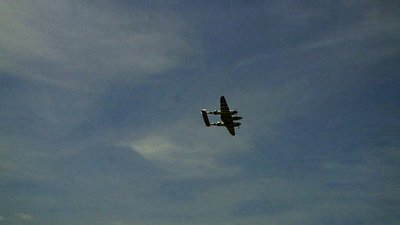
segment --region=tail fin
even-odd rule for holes
[[[209,127],[210,125],[210,123],[208,117],[207,112],[204,108],[202,111],[201,109],[201,113],[206,126]]]

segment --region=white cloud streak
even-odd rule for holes
[[[90,83],[105,80],[125,79],[130,80],[141,80],[152,74],[171,69],[179,65],[181,60],[191,49],[179,30],[184,29],[184,23],[168,12],[160,12],[156,14],[145,10],[128,11],[110,3],[88,3],[81,1],[73,1],[65,2],[45,0],[41,1],[1,1],[0,24],[2,28],[0,42],[1,52],[0,56],[1,62],[0,69],[3,73],[22,74],[26,77],[38,75],[52,82],[57,81],[66,85],[80,86],[83,80]]]
[[[182,20],[167,11],[154,12],[145,8],[135,9],[127,9],[109,1],[101,1],[93,3],[77,0],[65,2],[48,0],[32,1],[10,1],[0,1],[0,33],[0,71],[4,77],[10,76],[26,82],[20,90],[12,89],[0,97],[9,107],[2,108],[5,115],[24,122],[28,118],[42,125],[34,126],[35,130],[31,133],[40,136],[45,136],[56,131],[58,137],[67,135],[89,118],[101,107],[98,103],[101,96],[111,83],[136,83],[148,79],[151,75],[168,71],[180,65],[183,58],[189,54],[192,49],[182,31],[187,28]]]
[[[15,213],[17,214],[13,214],[22,220],[32,222],[34,219],[32,215],[24,213]]]
[[[198,120],[191,117],[185,117],[171,125],[167,125],[148,132],[144,137],[127,141],[132,148],[146,158],[160,165],[172,173],[171,176],[177,178],[206,177],[218,177],[231,176],[238,172],[238,168],[230,167],[226,167],[219,165],[217,160],[221,155],[232,153],[239,151],[244,151],[248,148],[248,144],[242,138],[232,138],[225,129],[206,129]]]

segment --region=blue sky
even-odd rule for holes
[[[0,197],[0,224],[102,224],[106,225],[223,224],[311,224],[392,225],[400,223],[400,187],[399,118],[400,23],[399,4],[392,1],[270,1],[202,3],[198,1],[87,1],[81,0],[65,1],[43,0],[23,1],[5,0],[0,3]],[[218,109],[220,95],[225,96],[231,108],[238,110],[243,119],[241,127],[234,138],[223,128],[205,128],[200,113],[201,108]]]

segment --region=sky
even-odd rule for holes
[[[327,1],[194,1],[73,0],[69,1],[41,0],[1,0],[0,8],[0,225],[94,224],[103,225],[177,225],[190,224],[219,225],[287,225],[291,224],[328,225],[400,225],[400,76],[400,5],[397,1],[349,0]],[[205,127],[200,112],[202,108],[219,109],[219,97],[224,95],[231,109],[238,110],[243,124],[232,137],[224,127]],[[220,117],[210,115],[210,120],[215,123]]]

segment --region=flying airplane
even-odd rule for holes
[[[238,122],[234,122],[235,120],[239,120],[243,118],[239,116],[237,116],[238,111],[234,110],[229,110],[229,109],[228,105],[224,96],[220,96],[220,111],[216,110],[210,111],[205,110],[207,109],[202,109],[201,112],[204,121],[206,126],[208,127],[213,126],[224,126],[228,129],[229,133],[234,137],[235,133],[234,127],[238,127],[242,124]],[[207,114],[220,115],[221,115],[221,119],[222,121],[214,123],[210,123],[209,119]]]

